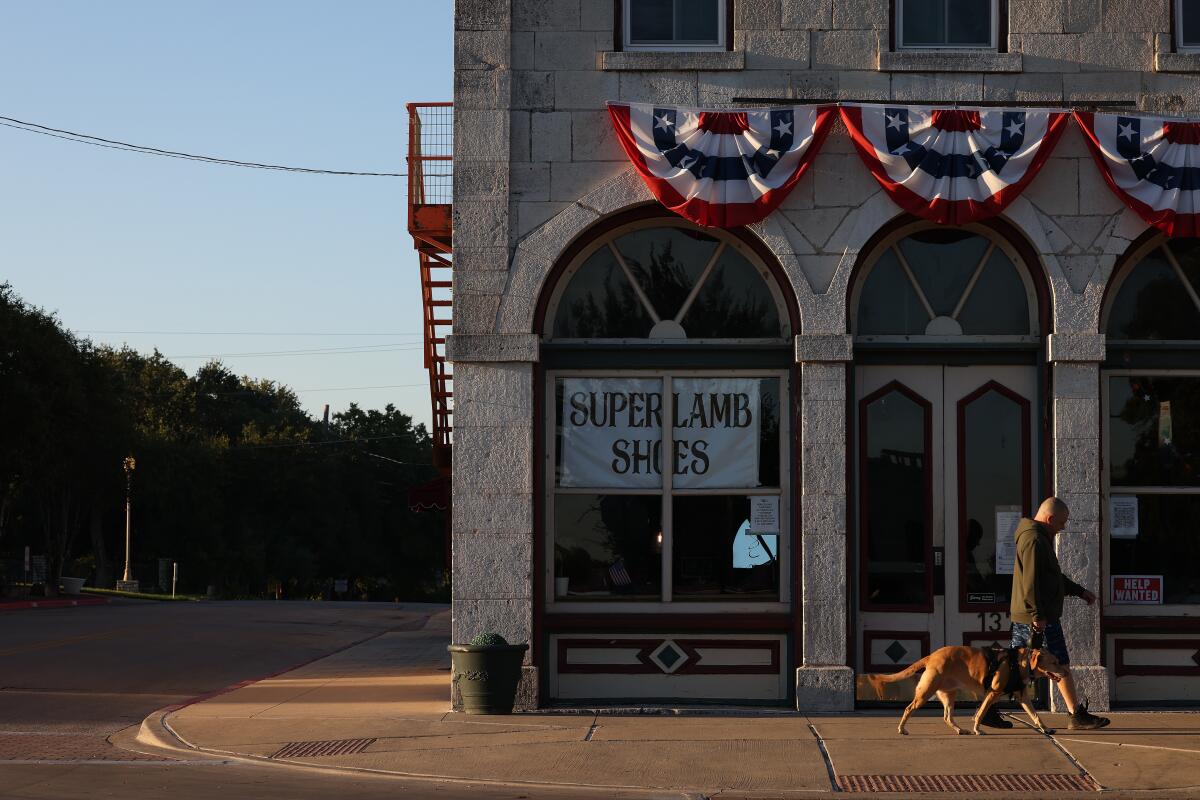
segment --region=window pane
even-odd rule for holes
[[[717,43],[719,28],[718,14],[719,8],[718,0],[675,0],[675,13],[676,41],[682,43]]]
[[[784,335],[776,302],[762,274],[743,256],[733,248],[726,248],[713,272],[705,282],[695,300],[681,322],[689,338],[778,338]]]
[[[946,43],[945,16],[945,7],[948,0],[901,0],[904,46],[938,45]]]
[[[675,459],[673,487],[683,489],[749,488],[763,485],[777,486],[779,481],[780,426],[779,421],[779,380],[775,378],[676,378],[673,382],[673,435]]]
[[[596,488],[650,489],[661,487],[662,383],[661,379],[584,377],[556,379],[556,486],[577,488]]]
[[[990,46],[991,42],[992,5],[996,0],[948,0],[948,43],[954,45]]]
[[[661,496],[601,495],[573,495],[557,494],[554,501],[554,540],[555,578],[560,580],[555,580],[555,596],[559,600],[661,600]]]
[[[1200,314],[1172,266],[1160,249],[1156,249],[1132,268],[1123,281],[1109,313],[1107,335],[1112,339],[1200,339]],[[1197,251],[1191,247],[1180,247],[1176,252],[1193,285],[1199,287],[1200,269],[1197,265]]]
[[[671,227],[638,230],[621,236],[615,244],[661,318],[670,319],[674,317],[718,246],[717,240],[700,232]]]
[[[558,338],[643,338],[647,336],[653,324],[620,267],[608,247],[600,247],[571,278],[561,297],[554,322],[553,335]]]
[[[951,315],[990,243],[982,237],[955,231],[934,230],[907,237],[899,243],[899,247],[936,314],[942,316]]]
[[[961,476],[963,495],[958,501],[964,504],[965,536],[963,561],[968,602],[971,594],[991,594],[993,598],[977,602],[1007,602],[1010,596],[1012,575],[996,573],[996,511],[1002,507],[1010,506],[1026,514],[1024,484],[1026,467],[1023,448],[1024,436],[1021,407],[1017,402],[993,390],[973,400],[964,409],[964,441],[958,444],[964,448],[965,475]]]
[[[1155,376],[1110,376],[1109,381],[1109,430],[1108,445],[1111,483],[1115,486],[1200,486],[1200,378],[1178,378]]]
[[[872,605],[922,605],[926,600],[926,533],[930,523],[927,517],[927,495],[930,490],[926,477],[926,424],[924,407],[898,391],[893,391],[871,402],[867,408],[865,438],[867,454],[862,490],[867,500],[866,518],[862,522],[866,529],[867,573],[865,577],[867,602]]]
[[[672,14],[673,0],[631,0],[628,4],[630,15],[630,37],[632,42],[669,42],[672,38],[673,27]]]
[[[1195,568],[1200,558],[1200,495],[1143,495],[1138,495],[1138,536],[1133,539],[1111,538],[1111,575],[1163,575],[1163,602],[1167,604],[1200,604],[1200,572]]]
[[[860,296],[856,331],[858,335],[923,334],[930,318],[924,309],[893,251],[889,248],[879,258],[866,279]]]
[[[1180,37],[1180,44],[1186,46],[1195,46],[1200,45],[1200,0],[1178,0],[1180,7],[1180,20],[1181,24]]]
[[[1027,335],[1031,333],[1029,314],[1029,301],[1024,283],[1008,256],[997,247],[989,258],[984,270],[963,307],[958,319],[965,335]]]
[[[779,534],[757,534],[750,531],[750,499],[744,495],[675,497],[673,501],[673,598],[695,600],[703,599],[777,600],[779,595]]]

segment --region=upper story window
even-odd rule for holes
[[[947,49],[976,48],[997,48],[1000,0],[896,0],[895,41],[898,49],[942,48]]]
[[[684,51],[727,50],[727,6],[733,0],[619,0],[623,32],[623,47],[627,50]]]
[[[1182,51],[1200,51],[1200,0],[1175,0],[1174,7],[1174,28],[1176,36],[1176,49]]]

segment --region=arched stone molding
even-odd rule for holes
[[[1089,252],[1082,252],[1052,215],[1045,213],[1026,197],[1017,197],[1003,216],[1021,231],[1039,256],[1051,291],[1053,330],[1056,334],[1099,334],[1101,307],[1105,289],[1117,261],[1146,229],[1146,224],[1130,209],[1123,207],[1107,219],[1094,240],[1103,244]],[[1063,266],[1068,258],[1083,263],[1084,269],[1074,269],[1070,275]]]
[[[497,313],[495,332],[503,334],[527,334],[532,332],[538,298],[546,279],[559,256],[573,240],[605,216],[653,200],[653,196],[632,168],[628,168],[616,177],[591,191],[532,231],[517,243],[510,268],[508,283]]]
[[[576,238],[604,218],[654,199],[634,170],[630,167],[611,180],[593,190],[528,234],[516,247],[504,296],[498,311],[495,330],[499,334],[525,334],[533,332],[538,298],[557,259]],[[801,329],[807,332],[809,315],[817,318],[826,313],[818,302],[800,261],[802,255],[786,232],[778,214],[772,214],[766,220],[748,228],[774,255],[783,269],[800,309]],[[819,325],[815,332],[845,332]]]

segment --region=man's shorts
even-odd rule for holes
[[[1044,637],[1043,648],[1053,654],[1064,665],[1071,663],[1060,621],[1052,621],[1047,623],[1043,631]],[[1032,627],[1028,624],[1013,621],[1012,626],[1010,647],[1024,647],[1028,646],[1033,635]]]

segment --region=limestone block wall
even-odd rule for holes
[[[455,11],[454,335],[450,343],[456,378],[454,497],[455,639],[492,627],[518,640],[531,634],[533,587],[533,369],[538,357],[532,312],[549,270],[570,241],[607,215],[652,199],[625,161],[610,129],[607,100],[727,106],[746,98],[962,103],[983,101],[1078,104],[1116,99],[1148,112],[1200,113],[1200,55],[1171,53],[1169,3],[1134,0],[1008,0],[1006,53],[890,53],[888,0],[737,0],[732,53],[615,53],[613,0],[456,0]],[[864,168],[839,122],[812,168],[779,210],[753,230],[779,258],[802,308],[796,360],[802,364],[802,496],[799,503],[806,554],[801,598],[804,658],[797,679],[797,700],[807,708],[845,708],[854,696],[847,655],[848,598],[842,569],[846,553],[846,370],[854,359],[845,304],[853,268],[870,236],[900,213]],[[1054,488],[1073,506],[1072,526],[1058,542],[1066,572],[1100,593],[1099,367],[1105,350],[1098,326],[1102,293],[1117,259],[1146,228],[1104,185],[1077,130],[1070,127],[1040,175],[1004,214],[1037,252],[1051,295],[1054,336],[1049,341]],[[1096,609],[1071,602],[1067,620],[1073,654],[1094,707],[1107,696]]]

